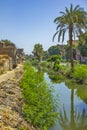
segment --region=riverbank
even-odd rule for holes
[[[22,89],[20,87],[19,81],[22,75],[22,66],[18,66],[17,68],[11,71],[7,72],[4,74],[0,76],[0,130],[23,130],[21,129],[25,128],[25,130],[35,130],[32,126],[25,121],[22,111],[23,100],[22,93]]]

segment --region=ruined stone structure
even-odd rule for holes
[[[0,65],[1,71],[4,71],[14,69],[12,68],[16,67],[16,57],[17,49],[14,44],[6,44],[0,43]]]
[[[17,49],[14,44],[5,45],[1,44],[0,45],[0,55],[6,54],[11,57],[12,57],[13,60],[15,60],[17,51]]]
[[[2,74],[4,72],[9,70],[9,68],[10,70],[12,66],[10,62],[11,61],[11,57],[10,57],[7,55],[0,55],[0,74]]]
[[[18,63],[23,62],[25,58],[24,53],[23,47],[22,49],[17,49],[17,57],[16,55],[17,61]]]
[[[17,49],[15,45],[16,44],[14,44],[9,41],[5,40],[6,41],[2,40],[4,41],[0,41],[0,58],[1,56],[0,61],[0,66],[1,70],[7,71],[5,70],[11,70],[17,66],[17,63],[19,63],[23,62],[24,58],[24,53],[23,49]]]

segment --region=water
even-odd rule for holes
[[[69,84],[69,87],[67,83],[67,86],[65,82],[57,83],[52,83],[51,80],[47,74],[45,72],[45,80],[54,87],[55,92],[59,95],[59,104],[60,104],[58,108],[57,109],[58,113],[59,112],[58,120],[55,125],[55,126],[50,129],[51,130],[87,130],[87,87],[85,86],[81,86],[81,85],[77,87],[74,87],[74,84]]]

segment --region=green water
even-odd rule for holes
[[[68,83],[61,81],[63,82],[58,83],[52,82],[48,75],[45,72],[45,76],[44,76],[46,81],[53,86],[54,89],[56,94],[58,94],[59,106],[57,109],[57,110],[59,113],[58,120],[55,125],[55,126],[50,129],[51,130],[87,130],[87,86],[80,85],[76,85],[72,83]]]

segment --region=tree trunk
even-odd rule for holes
[[[72,43],[72,35],[73,27],[71,25],[69,28],[69,38],[70,50],[70,56],[71,66],[72,72],[74,68],[73,56],[73,52]]]

